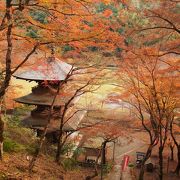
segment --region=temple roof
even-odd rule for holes
[[[51,94],[47,93],[41,94],[43,95],[38,95],[31,93],[29,94],[15,99],[15,101],[20,103],[32,105],[44,105],[51,106],[53,101],[54,96]],[[55,102],[54,101],[54,106],[63,106],[70,98],[71,97],[65,96],[57,95]]]
[[[101,137],[93,136],[95,137],[87,137],[85,134],[81,140],[80,145],[80,147],[94,149],[100,149],[102,144],[104,141],[105,140]]]
[[[28,116],[23,120],[22,121],[22,125],[26,126],[25,127],[37,129],[42,129],[42,131],[47,124],[48,122],[48,115],[47,118],[43,118]],[[88,111],[83,110],[78,112],[73,116],[69,116],[70,119],[64,124],[63,130],[66,131],[73,131],[77,129],[79,124],[82,120],[87,112]],[[58,131],[60,126],[60,120],[58,119],[51,119],[51,120],[48,127],[48,132]]]
[[[51,106],[54,98],[55,97],[55,93],[48,87],[44,87],[44,88],[37,86],[32,89],[32,93],[29,94],[18,98],[14,99],[15,101],[20,103],[32,105],[44,105]],[[54,106],[61,106],[65,105],[72,96],[73,94],[73,92],[67,91],[67,92],[62,88],[59,93],[56,97],[54,104]],[[75,101],[79,100],[80,96],[76,96],[72,102],[72,103],[77,102]]]
[[[72,65],[66,63],[62,61],[57,58],[51,57],[50,57],[45,60],[41,60],[32,65],[31,68],[26,69],[21,72],[18,72],[13,76],[20,79],[33,80],[38,80],[36,81],[43,80],[52,81],[56,80],[56,81],[60,80],[64,80],[69,72],[72,70]]]

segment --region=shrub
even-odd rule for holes
[[[112,168],[112,164],[108,163],[104,165],[103,168],[103,174],[106,174],[110,172]]]
[[[68,159],[64,159],[62,163],[64,169],[67,170],[72,170],[76,168],[77,166],[77,161],[73,158],[66,158]]]
[[[71,46],[67,44],[63,46],[62,49],[62,50],[65,54],[66,52],[74,50],[74,47]]]
[[[18,152],[24,150],[24,146],[8,138],[7,137],[4,141],[4,143],[3,148],[5,152]]]
[[[72,152],[74,147],[75,147],[75,145],[71,143],[67,143],[62,147],[61,154],[64,155],[67,153],[68,153]]]
[[[78,158],[78,156],[85,152],[84,148],[83,148],[77,147],[79,148],[76,148],[73,154],[73,158],[76,159]]]
[[[0,180],[8,180],[8,178],[6,174],[2,172],[0,172]]]
[[[21,126],[21,116],[24,115],[31,110],[31,107],[29,107],[25,105],[24,106],[18,107],[14,109],[12,114],[10,115],[4,114],[3,118],[3,122],[4,120],[8,126],[12,127],[16,127]]]
[[[134,167],[134,164],[131,163],[127,166],[131,167]]]
[[[25,146],[25,149],[29,154],[34,155],[36,151],[39,146],[38,144],[32,143],[33,144],[29,144]]]
[[[11,116],[7,115],[4,115],[3,118],[4,121],[6,126],[4,133],[5,140],[4,141],[4,151],[7,152],[11,152],[26,151],[32,154],[33,153],[35,148],[34,146],[36,138],[35,135],[34,131],[28,128],[22,127],[21,124],[21,115],[24,115],[27,110],[28,112],[29,107],[25,106],[15,108],[12,115]]]
[[[88,49],[93,52],[98,51],[100,49],[96,46],[89,46]]]

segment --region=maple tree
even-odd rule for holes
[[[179,32],[180,34],[179,25],[179,17],[178,13],[179,7],[179,1],[164,0],[160,0],[156,1],[152,0],[148,1],[139,2],[138,6],[134,4],[128,4],[129,11],[124,13],[129,15],[124,19],[123,23],[129,21],[127,18],[131,19],[130,20],[131,26],[130,28],[126,27],[127,33],[131,38],[132,42],[126,50],[131,52],[131,49],[135,49],[142,48],[147,48],[147,53],[140,52],[146,56],[148,54],[150,60],[154,55],[154,58],[161,57],[158,60],[161,67],[157,70],[160,75],[161,71],[161,68],[167,66],[170,68],[164,68],[164,72],[172,73],[168,78],[173,76],[173,69],[177,71],[175,74],[179,72],[179,64],[178,60],[179,54]],[[173,115],[178,108],[178,104],[174,110],[167,112],[166,116],[167,120],[167,128],[170,128],[172,130],[172,125],[174,124],[174,120]],[[173,133],[171,132],[171,135],[174,136],[174,141],[178,152],[177,156],[178,160],[177,166],[175,172],[179,175],[179,166],[180,168],[179,161],[180,161],[179,144]],[[166,79],[161,79],[163,85],[164,83],[164,88],[171,86],[166,83]],[[172,89],[177,92],[178,90],[178,84],[176,81]],[[176,92],[171,92],[172,96],[178,99]],[[159,93],[163,93],[165,89],[159,89]],[[151,48],[157,49],[159,50],[152,51]],[[149,79],[150,82],[153,82],[153,79]],[[133,20],[130,18],[132,14],[133,16]],[[144,59],[144,62],[149,61],[146,59]],[[138,102],[142,107],[141,101]],[[160,173],[162,176],[162,167]],[[139,59],[141,56],[139,53]],[[161,148],[163,149],[164,144]],[[167,138],[165,135],[165,140]],[[165,97],[161,97],[162,99]],[[163,159],[163,157],[160,158]]]
[[[139,5],[127,3],[128,11],[126,11],[119,17],[124,17],[124,13],[128,16],[123,19],[123,23],[128,22],[130,25],[130,27],[126,26],[126,31],[127,35],[125,35],[130,37],[132,42],[131,45],[135,45],[139,47],[146,47],[155,46],[160,48],[160,53],[153,55],[163,56],[168,54],[175,55],[180,55],[179,48],[179,32],[180,34],[179,25],[179,17],[178,13],[179,7],[179,2],[171,0],[157,0],[159,1],[151,0],[139,1]]]
[[[161,49],[159,50],[163,51],[160,55],[172,54],[176,54],[179,55],[179,47],[178,49],[179,43],[179,37],[180,31],[178,25],[179,20],[178,11],[179,7],[178,6],[178,2],[176,1],[167,0],[163,1],[159,0],[161,1],[153,1],[147,2],[152,4],[152,8],[146,8],[144,12],[145,13],[145,17],[152,23],[149,25],[144,26],[140,31],[142,32],[143,31],[147,33],[148,34],[148,38],[154,38],[151,40],[155,42],[151,44],[160,43],[161,43]],[[152,33],[153,35],[155,37],[152,37]]]
[[[130,43],[123,49],[128,53],[124,53],[126,59],[121,70],[127,70],[121,77],[129,82],[130,93],[124,94],[127,99],[128,96],[132,98],[126,100],[133,104],[131,105],[138,110],[142,124],[148,132],[150,136],[150,145],[146,154],[145,161],[151,154],[152,149],[157,143],[156,138],[160,138],[159,145],[160,143],[159,151],[160,179],[162,179],[163,174],[162,170],[163,160],[162,154],[167,137],[167,133],[170,127],[170,124],[174,124],[173,115],[178,107],[177,102],[179,98],[176,93],[178,90],[178,84],[175,76],[178,74],[179,63],[178,59],[179,55],[179,17],[178,13],[179,5],[179,1],[163,0],[156,1],[152,0],[150,1],[140,1],[136,3],[126,3],[127,7],[123,9],[119,16],[122,20],[120,24],[124,23],[126,37],[129,37]],[[147,108],[148,106],[148,111],[155,111],[154,106],[155,102],[159,107],[159,111],[166,111],[159,116],[159,119],[163,119],[164,123],[157,121],[156,126],[151,122],[153,117],[150,112],[147,113]],[[170,99],[168,101],[162,102],[168,97],[172,97],[177,103],[169,102],[172,105],[166,105]],[[177,154],[178,160],[176,171],[177,175],[179,172],[179,154]],[[153,86],[151,83],[157,84],[157,89],[153,90]],[[176,144],[177,150],[179,153],[179,145],[176,138]],[[150,129],[154,131],[155,127],[157,128],[157,132],[153,132],[153,137],[150,130]],[[154,67],[154,73],[152,68],[156,61],[158,65]],[[157,98],[151,99],[153,94],[157,95]],[[143,178],[143,165],[141,171],[141,178]],[[164,102],[166,107],[162,110],[162,105]],[[144,123],[148,118],[150,122],[146,124]],[[166,92],[164,91],[171,88],[173,89]],[[126,67],[130,65],[129,71]],[[166,72],[167,76],[161,74]],[[129,61],[126,60],[129,55]],[[161,131],[161,125],[164,129]],[[120,82],[119,86],[123,86]],[[119,64],[120,68],[123,65]],[[136,99],[135,102],[132,96]],[[157,110],[153,115],[157,113],[158,109]],[[155,61],[152,61],[153,57]],[[143,73],[145,69],[146,73]],[[121,59],[123,60],[124,56]]]
[[[159,163],[160,169],[159,178],[162,179],[163,175],[163,152],[164,148],[167,138],[167,134],[169,130],[172,115],[175,113],[175,109],[178,107],[177,103],[179,99],[176,94],[177,90],[176,88],[178,73],[178,67],[177,58],[170,57],[162,60],[159,56],[150,56],[153,54],[158,54],[158,50],[155,48],[145,48],[141,49],[136,49],[126,54],[123,62],[119,64],[121,81],[120,86],[125,91],[118,97],[131,105],[138,113],[137,117],[140,119],[145,130],[148,132],[150,140],[150,144],[146,153],[146,155],[142,165],[139,179],[143,179],[144,170],[143,166],[145,162],[151,155],[152,150],[155,145],[159,144]],[[173,62],[174,66],[168,65],[168,62]]]

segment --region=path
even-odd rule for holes
[[[115,165],[113,166],[113,170],[111,171],[106,179],[107,180],[120,180],[121,172],[121,163],[124,156],[125,155],[129,155],[130,157],[130,161],[131,163],[135,163],[136,155],[136,151],[144,151],[146,146],[143,142],[137,139],[134,139],[130,142],[128,142],[126,138],[122,138],[122,137],[117,140],[121,142],[120,144],[116,143],[115,150]],[[129,166],[126,170],[122,175],[122,180],[130,180],[132,179]]]

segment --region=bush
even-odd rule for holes
[[[93,52],[98,51],[100,49],[98,47],[94,46],[89,46],[88,49]]]
[[[76,148],[73,154],[73,158],[75,159],[79,158],[77,157],[79,156],[85,152],[84,148],[77,147],[79,148]]]
[[[134,164],[131,163],[127,166],[130,167],[134,167]]]
[[[17,152],[21,151],[25,149],[24,146],[8,138],[4,140],[4,143],[3,148],[5,152]]]
[[[67,44],[63,46],[62,49],[62,50],[65,54],[66,52],[74,50],[74,47],[71,46]]]
[[[108,163],[104,165],[103,168],[103,174],[106,174],[110,172],[112,168],[112,164]]]
[[[72,170],[76,168],[77,166],[77,161],[73,158],[66,158],[68,159],[64,159],[62,163],[64,169],[67,170]]]
[[[21,117],[25,115],[25,114],[31,110],[31,107],[24,105],[25,106],[18,107],[14,109],[12,114],[10,115],[4,114],[3,118],[3,122],[4,120],[6,124],[11,127],[17,127],[21,126],[21,119],[22,119]]]
[[[25,150],[31,155],[34,155],[36,151],[39,146],[39,144],[33,143],[31,144],[29,144],[25,146]]]
[[[28,128],[26,128],[21,126],[21,120],[20,116],[25,114],[25,112],[29,110],[29,107],[27,106],[24,106],[16,108],[11,116],[7,115],[4,115],[3,118],[4,121],[6,126],[4,133],[4,139],[5,137],[4,143],[4,147],[3,147],[5,152],[13,152],[26,151],[32,154],[33,153],[35,148],[34,146],[36,138],[35,135],[34,131]]]
[[[2,172],[0,172],[0,180],[8,180],[8,178],[6,174]]]
[[[61,154],[64,155],[67,153],[71,153],[72,152],[74,147],[75,147],[75,145],[71,143],[67,143],[62,147]]]
[[[47,24],[48,22],[48,14],[46,12],[38,10],[34,10],[36,11],[30,11],[30,14],[33,19],[43,24]]]

